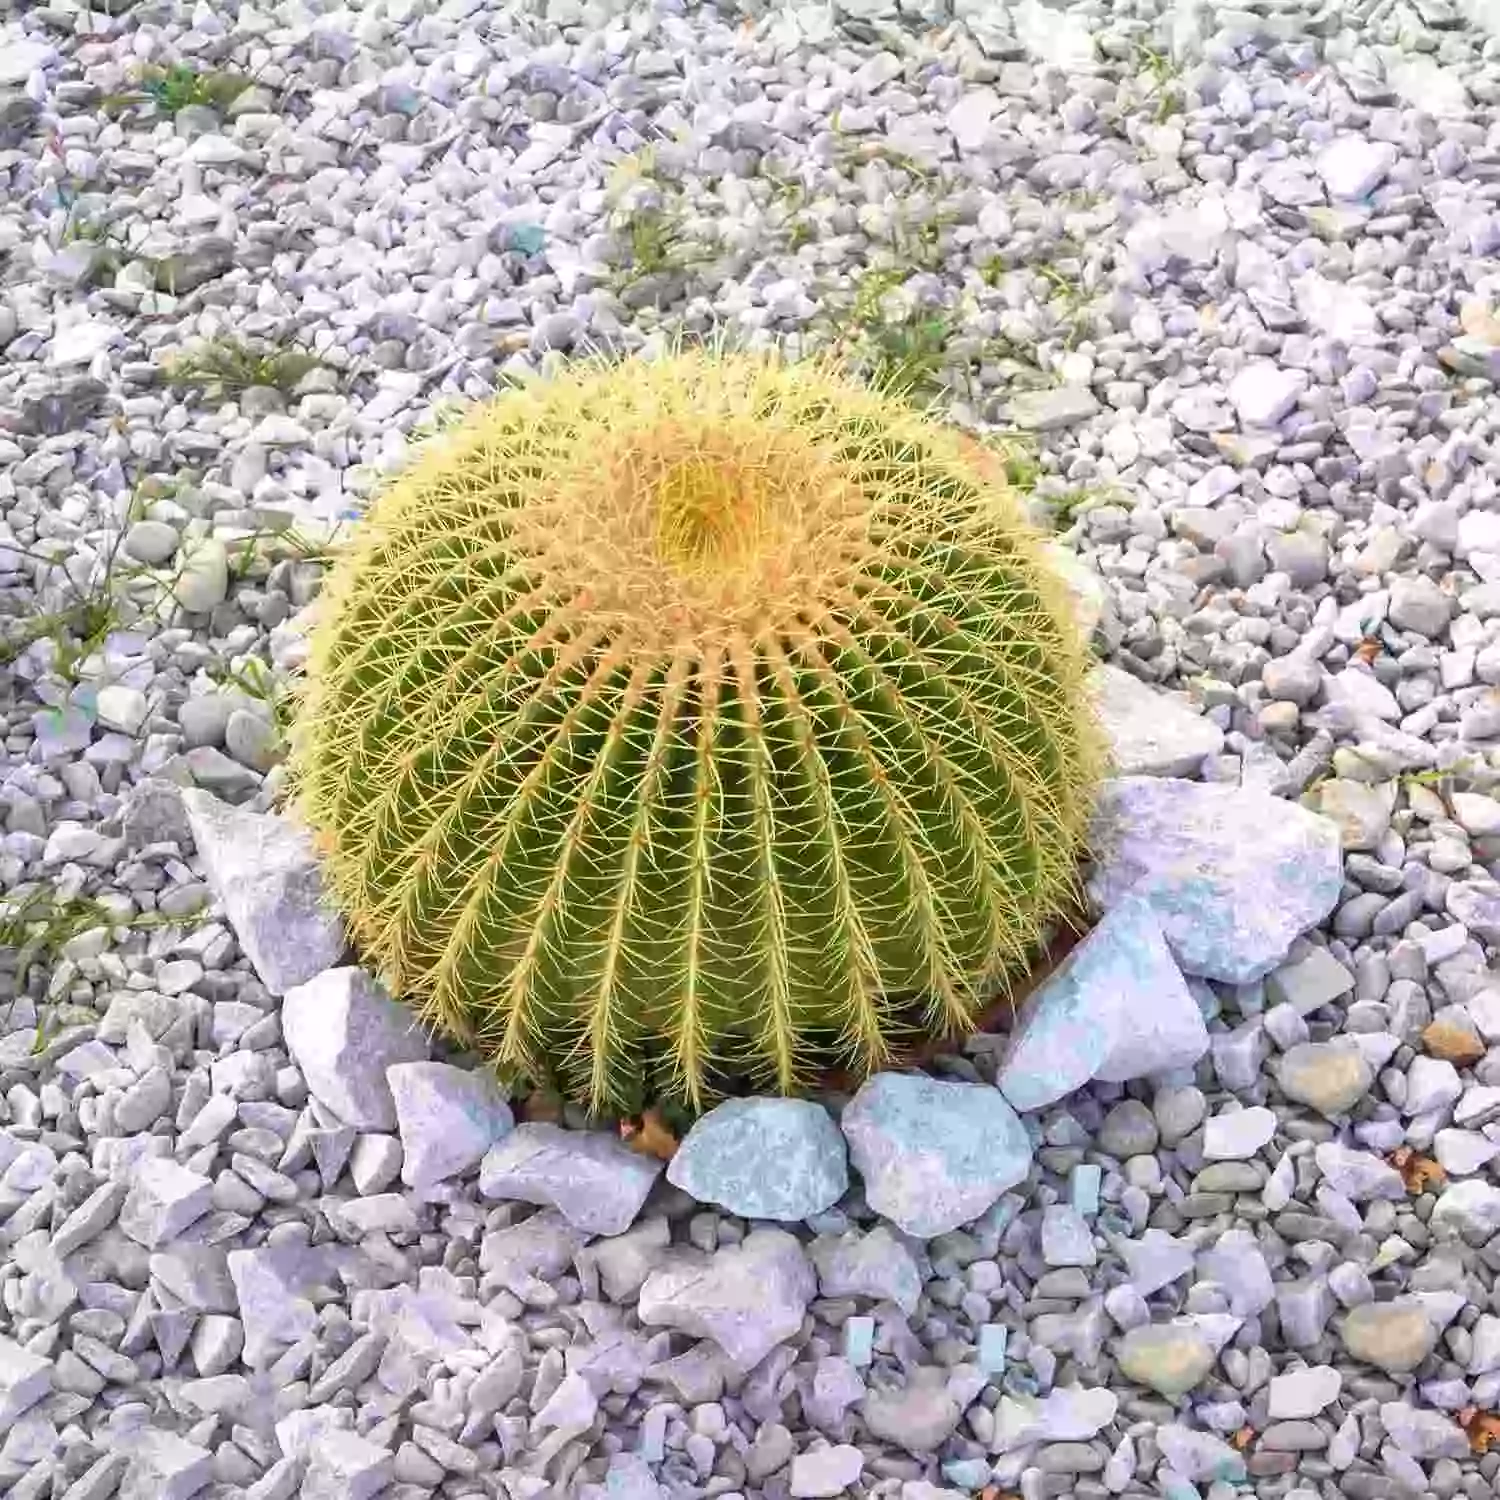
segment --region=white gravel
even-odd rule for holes
[[[879,1495],[919,1500],[958,1493],[1283,1500],[1489,1497],[1500,1474],[1471,1421],[1500,1399],[1500,523],[1500,12],[1491,0],[1127,0],[729,5],[383,0],[368,4],[17,1],[0,16],[0,1491],[23,1500],[210,1497]],[[277,817],[284,708],[323,554],[417,437],[472,400],[586,349],[642,350],[707,332],[799,350],[834,343],[975,430],[1023,436],[1037,518],[1056,527],[1109,672],[1099,682],[1123,770],[1181,779],[1165,791],[1123,782],[1109,799],[1140,845],[1146,806],[1188,809],[1158,842],[1191,855],[1032,1005],[1024,1057],[987,1037],[933,1066],[946,1082],[920,1140],[864,1097],[852,1185],[833,1205],[776,1227],[727,1212],[728,1203],[828,1201],[846,1179],[845,1137],[821,1117],[779,1123],[806,1178],[771,1196],[706,1132],[679,1189],[610,1135],[528,1122],[426,1045],[347,959],[304,841]],[[212,361],[245,349],[272,360],[214,380]],[[1181,1003],[1143,1020],[1153,973]]]

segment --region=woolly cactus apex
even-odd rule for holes
[[[433,445],[381,496],[328,582],[314,639],[294,764],[303,812],[319,832],[331,882],[365,954],[427,1018],[489,1053],[503,1072],[547,1079],[602,1108],[635,1105],[643,1093],[699,1103],[738,1078],[791,1091],[834,1061],[872,1070],[917,1036],[964,1031],[991,985],[1022,960],[1069,897],[1098,754],[1084,694],[1085,652],[997,460],[974,442],[827,368],[743,355],[680,353],[659,360],[586,365],[501,395]]]

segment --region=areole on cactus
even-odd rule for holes
[[[293,762],[302,813],[320,834],[332,887],[369,962],[428,1019],[490,1055],[503,1072],[547,1081],[600,1108],[633,1107],[645,1093],[698,1105],[738,1080],[793,1091],[833,1062],[874,1070],[918,1037],[963,1031],[1069,898],[1099,754],[1083,684],[1087,661],[1064,598],[994,453],[829,367],[749,354],[679,352],[658,359],[584,364],[497,397],[436,441],[378,499],[327,583],[313,640]]]

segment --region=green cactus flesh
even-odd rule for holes
[[[1058,584],[989,450],[828,367],[741,355],[680,353],[659,360],[587,365],[499,396],[431,446],[377,500],[321,598],[293,760],[301,810],[317,832],[333,889],[369,962],[429,1020],[489,1054],[504,1073],[545,1080],[600,1108],[625,1108],[646,1093],[698,1105],[736,1080],[792,1091],[835,1062],[870,1071],[917,1037],[962,1032],[1067,901],[1099,754],[1082,684],[1086,661]]]

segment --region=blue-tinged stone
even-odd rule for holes
[[[377,96],[378,107],[384,112],[400,114],[409,118],[415,116],[421,109],[423,102],[423,96],[408,84],[401,82],[397,82],[383,86]]]
[[[1186,1479],[1163,1466],[1157,1477],[1160,1492],[1164,1500],[1202,1500],[1201,1493],[1197,1487]]]
[[[1017,1110],[1037,1110],[1057,1101],[1095,1077],[1114,1082],[1193,1065],[1209,1047],[1203,1018],[1169,950],[1154,908],[1144,898],[1125,896],[1026,1000],[997,1078],[997,1085]]]
[[[1072,1206],[1080,1215],[1092,1216],[1098,1212],[1102,1179],[1102,1167],[1093,1163],[1081,1163],[1073,1168],[1070,1177],[1070,1197]]]
[[[1097,804],[1091,836],[1095,865],[1088,892],[1099,906],[1111,909],[1130,893],[1150,900],[1179,964],[1185,972],[1239,985],[1261,977],[1281,963],[1296,936],[1324,919],[1337,903],[1342,883],[1342,853],[1339,830],[1333,821],[1293,803],[1245,788],[1152,777],[1123,777],[1105,783]]]
[[[865,1315],[855,1315],[845,1319],[843,1330],[844,1357],[856,1368],[867,1368],[873,1361],[875,1326],[873,1317]]]
[[[646,1458],[639,1454],[617,1453],[611,1458],[602,1493],[607,1500],[659,1500],[663,1493],[660,1485],[651,1471]],[[583,1492],[588,1493],[597,1487],[585,1486]]]
[[[1115,1419],[1119,1408],[1119,1398],[1106,1388],[1072,1384],[1053,1388],[1039,1401],[1003,1396],[995,1408],[989,1447],[991,1452],[1008,1455],[1030,1448],[1039,1442],[1078,1442],[1092,1439]]]
[[[1218,1482],[1241,1484],[1247,1481],[1247,1466],[1244,1456],[1222,1438],[1213,1433],[1190,1428],[1176,1423],[1160,1425],[1157,1438],[1167,1468],[1191,1483]]]
[[[1224,732],[1210,719],[1194,711],[1179,696],[1148,685],[1117,667],[1102,664],[1091,673],[1088,686],[1094,697],[1109,746],[1109,761],[1120,775],[1138,774],[1183,777],[1193,775],[1207,756],[1217,755],[1224,745]]]
[[[668,1167],[668,1180],[702,1202],[713,1203],[745,1218],[796,1221],[824,1212],[841,1197],[849,1184],[845,1147],[838,1128],[825,1108],[811,1101],[768,1098],[731,1099],[714,1108],[690,1129]]]
[[[32,715],[34,733],[39,753],[44,761],[81,753],[89,748],[95,722],[94,713],[76,704],[38,711]]]
[[[986,1460],[969,1458],[948,1460],[941,1465],[941,1472],[948,1483],[968,1492],[978,1491],[988,1483],[992,1467]]]
[[[665,1405],[654,1405],[647,1409],[641,1422],[640,1431],[640,1456],[648,1463],[659,1463],[665,1458],[665,1440],[668,1415]]]
[[[544,229],[538,224],[516,224],[509,227],[506,239],[507,248],[526,255],[539,254],[544,247],[546,238]]]
[[[1154,922],[1150,911],[1136,903],[1105,917],[1053,974],[1025,1000],[995,1083],[1018,1110],[1038,1110],[1072,1093],[1093,1078],[1107,1056],[1112,1040],[1111,1018],[1117,994],[1123,990],[1139,1003],[1142,987],[1152,985],[1152,975],[1141,963],[1143,945],[1135,939]],[[1143,947],[1147,957],[1158,957],[1153,948]]]
[[[1033,1147],[1023,1124],[998,1090],[978,1084],[940,1080],[918,1074],[880,1073],[868,1080],[844,1111],[841,1122],[854,1164],[863,1177],[869,1206],[915,1238],[930,1239],[979,1218],[1003,1192],[1027,1178]]]
[[[1008,1336],[1008,1329],[1004,1324],[988,1323],[981,1326],[979,1333],[977,1360],[979,1369],[987,1375],[1002,1375],[1006,1368]]]

